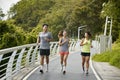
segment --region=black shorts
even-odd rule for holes
[[[84,56],[90,56],[90,53],[85,52],[81,52],[81,55]]]
[[[43,56],[49,56],[50,54],[50,49],[40,49],[40,55]]]

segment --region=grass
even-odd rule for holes
[[[107,51],[100,54],[96,54],[91,58],[95,61],[100,62],[108,62],[112,65],[116,67],[120,68],[120,43],[117,43],[113,44],[113,46],[112,51]]]

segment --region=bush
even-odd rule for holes
[[[109,62],[111,57],[110,53],[111,55],[111,53],[112,52],[108,51],[100,54],[96,54],[91,58],[94,60],[100,62]]]
[[[7,48],[12,47],[17,45],[17,39],[16,38],[13,34],[7,33],[3,35],[2,39],[2,43],[0,47],[1,48]]]
[[[120,68],[120,50],[118,51],[116,51],[114,55],[111,59],[109,63],[112,65],[117,67]]]
[[[120,68],[120,43],[115,43],[114,42],[112,51],[107,51],[103,53],[99,54],[95,54],[92,58],[94,60],[100,62],[108,62],[112,65],[117,67]]]
[[[14,24],[11,23],[11,24],[8,22],[4,21],[0,21],[0,49],[2,49],[12,47],[21,45],[25,44],[26,38],[25,32],[24,32],[22,28],[19,27],[14,25]]]

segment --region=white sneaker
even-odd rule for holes
[[[63,71],[63,65],[61,65],[61,71]]]
[[[63,70],[63,74],[67,73],[66,72],[66,67],[64,65]]]

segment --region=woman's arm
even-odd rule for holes
[[[61,47],[62,43],[61,45],[62,41],[62,38],[59,38],[59,44]]]
[[[62,43],[62,38],[60,38],[59,44],[60,46],[64,44],[67,40],[65,39]]]
[[[85,45],[83,44],[84,42],[84,38],[83,38],[80,43],[80,47],[81,46]]]
[[[92,41],[91,39],[91,48],[93,48]]]

